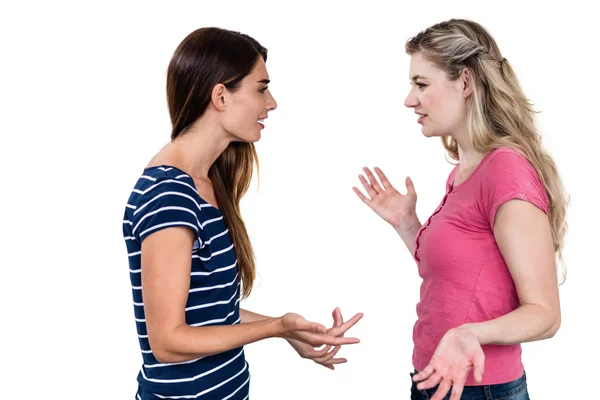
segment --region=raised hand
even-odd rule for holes
[[[431,400],[442,400],[452,387],[450,400],[459,400],[463,391],[465,383],[472,368],[476,382],[481,382],[484,370],[485,355],[476,336],[467,327],[459,327],[450,330],[444,335],[429,363],[425,368],[413,377],[413,381],[420,382],[417,386],[419,390],[432,388],[439,384],[439,386]]]
[[[321,350],[317,350],[312,346],[303,342],[293,339],[287,339],[290,344],[298,353],[303,358],[309,359],[329,369],[334,370],[336,364],[346,363],[348,359],[342,358],[334,358],[340,349],[341,345],[334,346],[328,345]],[[332,328],[328,329],[326,333],[333,336],[342,337],[346,331],[356,324],[361,319],[363,315],[362,313],[357,314],[351,319],[345,323],[344,322],[340,309],[336,308],[332,314],[334,321]]]
[[[416,218],[416,207],[417,195],[411,180],[408,176],[405,181],[407,189],[407,194],[403,195],[394,188],[385,175],[382,170],[376,167],[374,170],[381,181],[381,186],[371,171],[366,166],[363,170],[367,176],[368,180],[362,175],[359,175],[359,179],[365,189],[368,196],[365,196],[358,188],[352,187],[358,197],[383,219],[397,229],[405,221]]]

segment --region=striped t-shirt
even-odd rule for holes
[[[191,276],[189,292],[185,311],[186,323],[191,326],[231,325],[240,323],[239,303],[240,299],[240,283],[234,246],[221,212],[200,197],[190,176],[175,167],[162,166],[146,168],[133,189],[126,206],[123,224],[123,232],[129,259],[129,267],[137,332],[143,360],[143,364],[137,378],[139,384],[136,400],[165,399],[235,400],[248,398],[250,377],[243,347],[238,348],[218,354],[178,363],[159,363],[150,349],[146,326],[142,293],[141,266],[141,243],[150,234],[164,228],[176,226],[188,227],[196,234],[191,261]]]

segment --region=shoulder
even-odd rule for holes
[[[506,148],[499,148],[491,151],[484,159],[485,165],[482,165],[481,182],[479,196],[484,208],[489,211],[491,219],[497,208],[506,201],[513,199],[524,200],[534,204],[547,213],[549,203],[544,184],[536,170],[526,157],[514,149]]]
[[[483,167],[483,179],[489,181],[493,181],[508,176],[512,177],[513,175],[526,174],[532,176],[537,177],[537,172],[527,158],[516,150],[504,147],[491,150],[484,161],[486,163]]]

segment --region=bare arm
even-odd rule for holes
[[[358,343],[357,339],[336,337],[327,334],[324,326],[308,321],[296,314],[288,314],[278,318],[266,317],[244,311],[241,317],[252,321],[235,325],[196,327],[188,326],[185,321],[185,309],[190,283],[190,264],[194,234],[189,228],[173,227],[161,230],[151,234],[142,243],[142,281],[144,308],[149,342],[155,357],[161,362],[181,362],[208,355],[219,353],[270,337],[297,338],[314,346]]]
[[[417,234],[422,225],[419,220],[415,213],[413,216],[408,218],[400,224],[393,226],[394,229],[398,234],[404,243],[411,254],[414,254],[414,241]]]
[[[466,327],[474,333],[482,344],[514,344],[550,338],[556,333],[560,325],[561,317],[554,251],[550,225],[546,214],[530,203],[518,200],[510,200],[498,208],[494,228],[494,235],[515,283],[521,306],[514,311],[495,319],[481,323],[467,324]]]

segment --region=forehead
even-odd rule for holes
[[[257,81],[265,79],[269,79],[268,73],[266,67],[266,65],[262,57],[259,57],[252,70],[250,73],[247,77]]]
[[[410,64],[409,77],[410,81],[417,75],[431,79],[443,77],[445,72],[435,66],[430,62],[423,57],[421,53],[416,53],[411,56]]]

